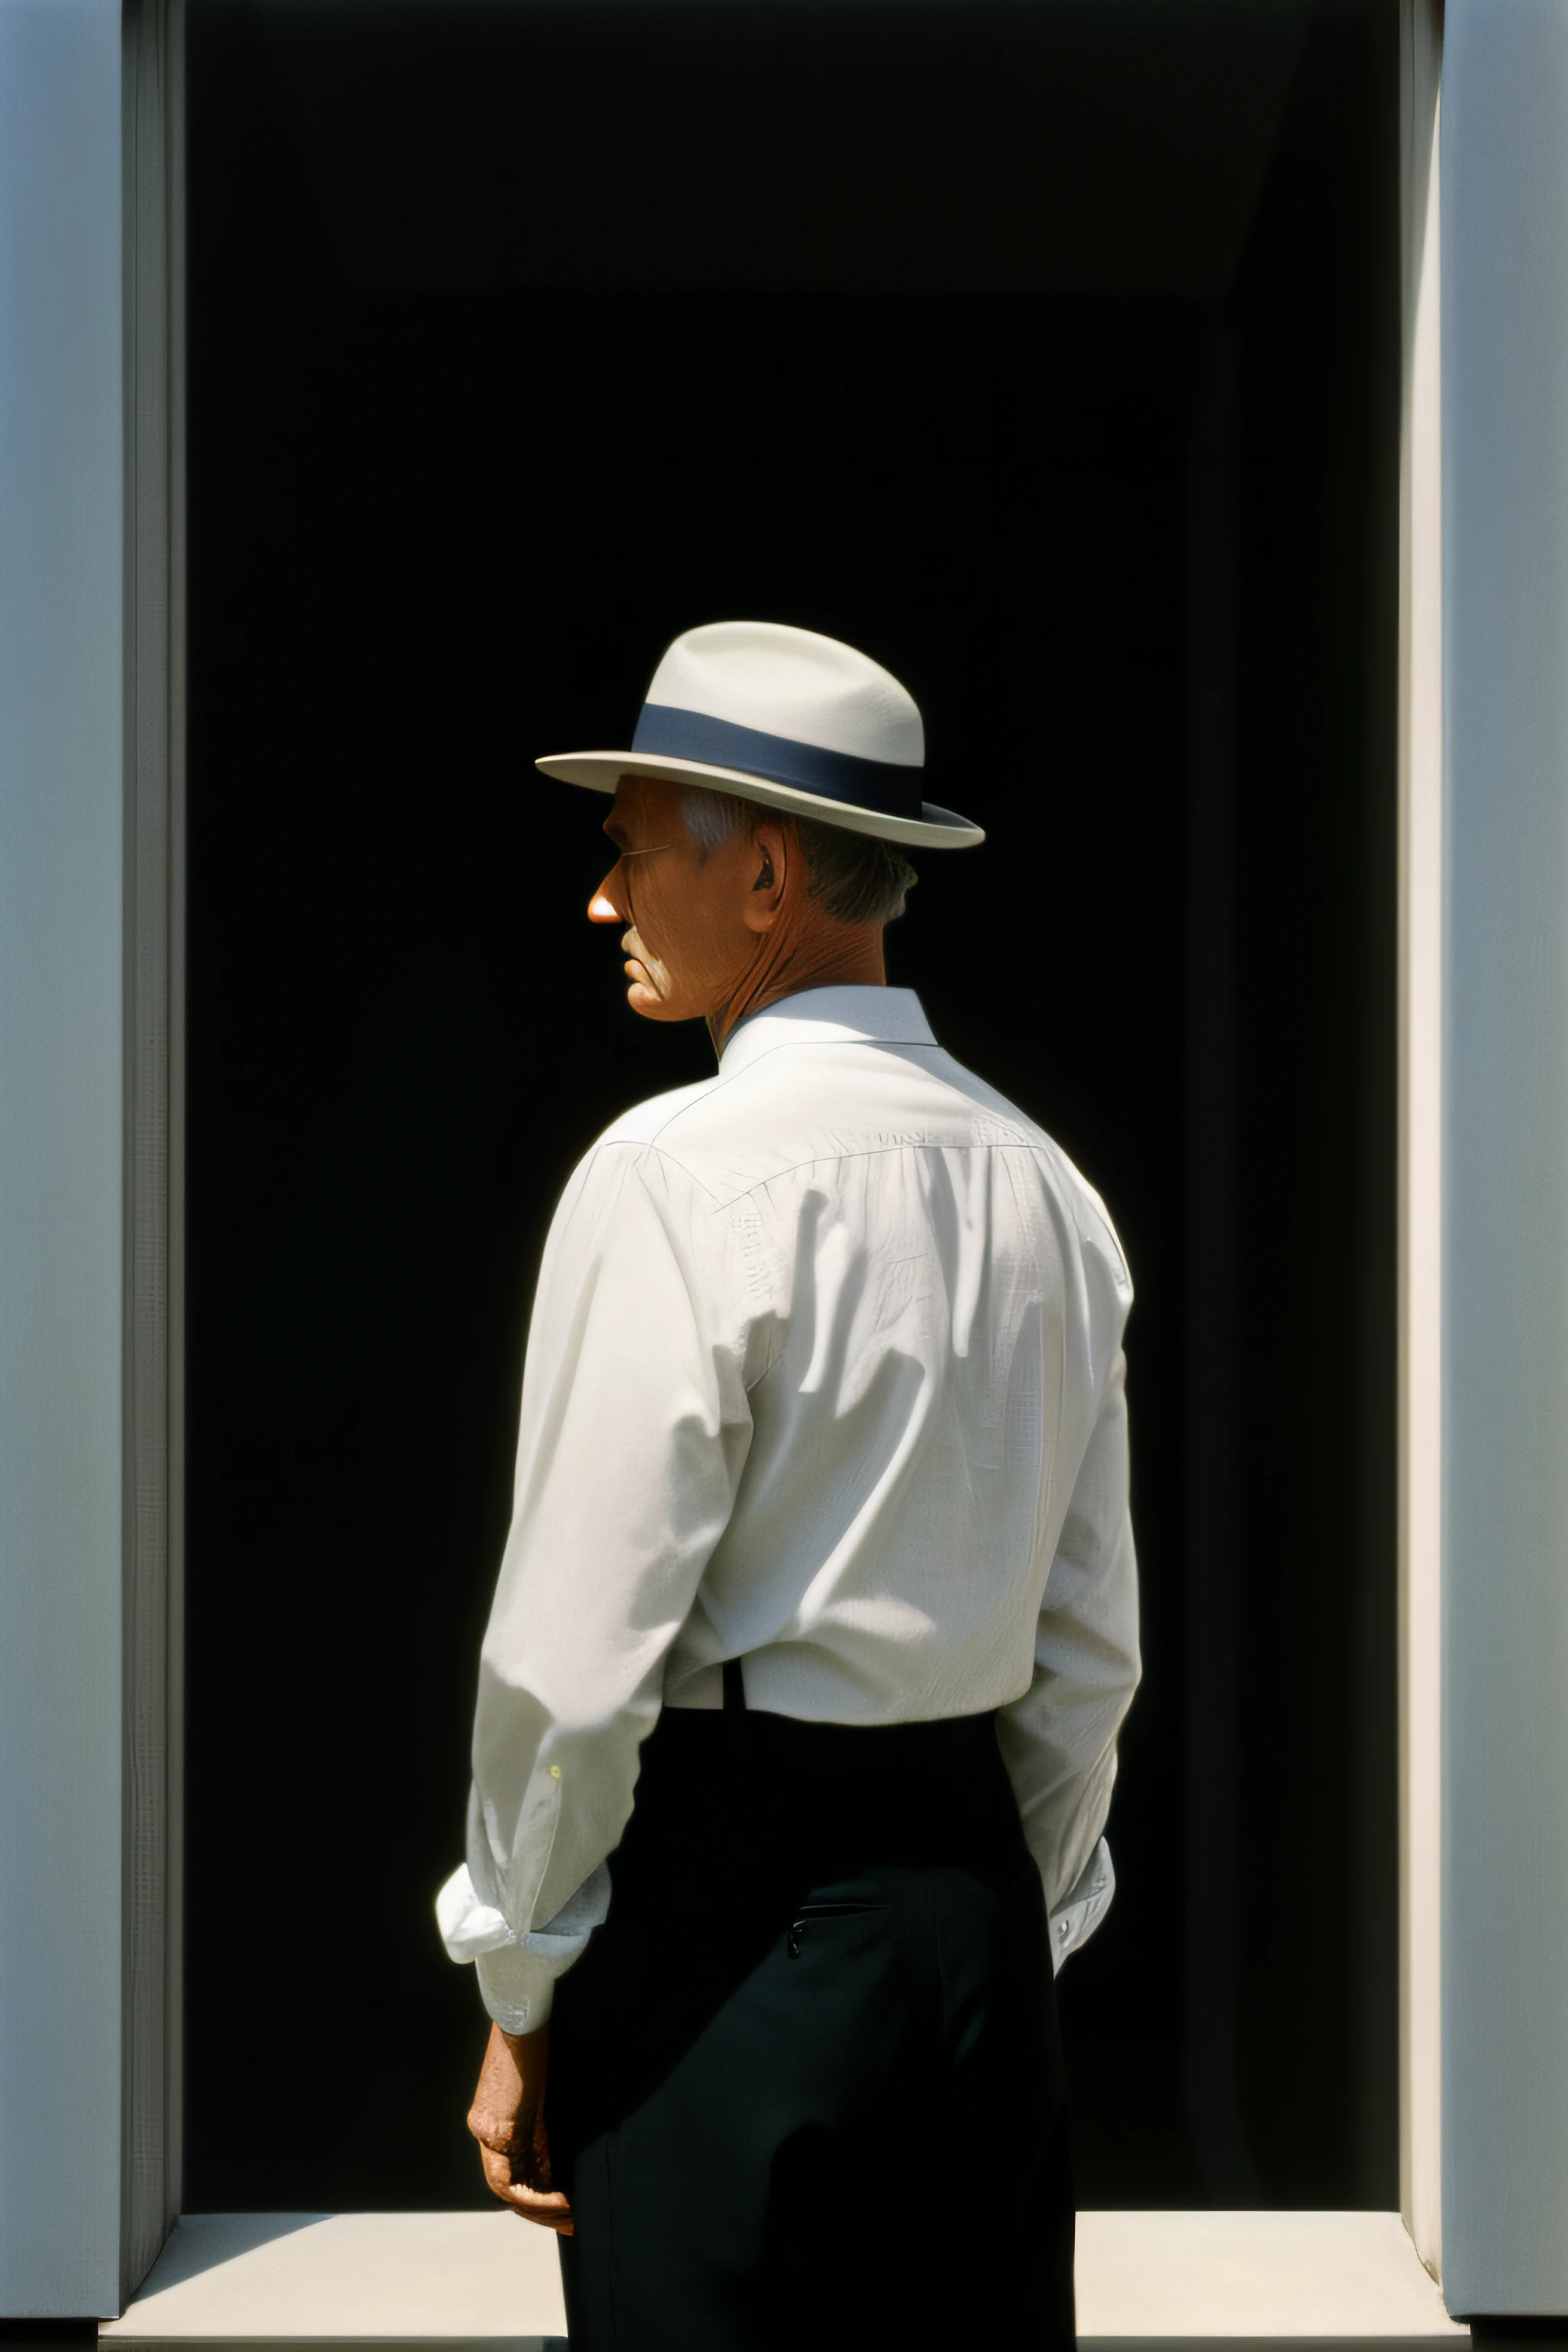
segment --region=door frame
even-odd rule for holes
[[[0,1706],[12,1704],[14,1769],[0,1794],[14,1919],[49,1923],[46,1933],[0,1932],[9,1998],[0,2055],[9,2088],[0,2197],[0,2311],[38,2316],[110,2315],[125,2303],[161,2248],[180,2210],[184,800],[184,0],[13,0],[0,30],[11,46],[11,97],[0,75],[0,150],[70,266],[51,281],[0,268],[0,336],[29,353],[29,382],[117,422],[118,488],[84,499],[80,436],[47,464],[0,436],[0,514],[25,497],[54,643],[79,655],[75,672],[0,672],[24,751],[4,840],[41,924],[75,946],[79,997],[39,1001],[50,1070],[119,1039],[113,1069],[102,1061],[96,1096],[63,1106],[37,1072],[19,1062],[30,1188],[0,1227],[5,1275],[40,1268],[31,1316],[0,1335],[0,1409],[12,1424],[14,1587],[38,1695],[0,1664]],[[1457,1244],[1444,1195],[1452,1150],[1445,1006],[1471,983],[1455,965],[1454,877],[1443,872],[1453,777],[1445,778],[1457,626],[1451,595],[1445,621],[1444,499],[1464,456],[1444,416],[1444,288],[1454,282],[1439,228],[1442,0],[1401,0],[1404,342],[1399,699],[1399,1385],[1401,2206],[1418,2253],[1438,2278],[1468,2186],[1442,2122],[1450,2075],[1479,2029],[1444,1970],[1469,1931],[1445,1899],[1446,1609],[1467,1563],[1444,1556],[1457,1499],[1445,1472],[1445,1269]],[[1448,0],[1449,44],[1460,21],[1473,62],[1490,39],[1550,47],[1528,0]],[[32,1004],[41,929],[13,943],[12,1003]],[[74,856],[28,817],[75,793]],[[1506,2252],[1468,2273],[1494,2310],[1510,2309]],[[114,937],[86,878],[110,859],[120,878]],[[84,731],[83,698],[121,709],[118,740]],[[94,1220],[62,1222],[83,1171],[97,1171]],[[1501,1802],[1532,1759],[1518,1742],[1493,1771]],[[76,584],[47,604],[51,547]],[[69,1430],[69,1502],[50,1431]],[[68,313],[81,332],[68,349],[43,331]],[[103,265],[107,215],[120,245],[118,279]],[[1465,118],[1471,158],[1489,132],[1477,111]],[[47,114],[50,136],[24,136],[25,109]],[[39,1332],[73,1334],[41,1367]],[[54,1717],[89,1726],[68,1752]],[[120,1139],[112,1185],[104,1174],[104,1137]],[[91,2174],[92,2214],[80,2215],[83,2163]],[[1547,2042],[1568,2090],[1568,2051]]]

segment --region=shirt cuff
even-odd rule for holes
[[[534,2031],[546,2022],[552,2011],[553,1981],[581,1956],[592,1933],[607,1914],[610,1890],[608,1866],[602,1862],[549,1922],[519,1935],[510,1928],[502,1912],[481,1899],[466,1865],[458,1867],[436,1897],[437,1921],[446,1948],[453,1960],[475,1963],[482,2000],[492,2020],[511,2034]]]
[[[1053,1974],[1058,1973],[1065,1960],[1096,1931],[1105,1916],[1115,1893],[1116,1880],[1108,1842],[1102,1834],[1064,1902],[1050,1917],[1049,1929]]]
[[[536,2031],[548,2021],[552,2006],[553,1986],[559,1969],[552,1962],[517,1946],[507,1946],[479,1957],[475,1964],[479,1993],[489,2015],[507,2033],[521,2034]]]

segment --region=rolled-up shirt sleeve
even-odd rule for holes
[[[725,1327],[722,1241],[700,1185],[651,1144],[603,1141],[576,1171],[554,1218],[542,1262],[527,1346],[512,1518],[481,1655],[466,1859],[437,1896],[438,1926],[453,1958],[476,1961],[486,2008],[507,2031],[533,2031],[549,2018],[554,1979],[578,1957],[608,1906],[606,1858],[618,1843],[632,1807],[639,1747],[659,1714],[665,1661],[731,1509],[752,1431],[742,1372],[743,1336]]]
[[[1117,1737],[1140,1679],[1137,1576],[1130,1507],[1125,1365],[1119,1337],[1131,1295],[1123,1274],[1117,1290],[1101,1305],[1100,1347],[1107,1371],[1047,1579],[1036,1634],[1034,1672],[1029,1689],[999,1715],[999,1739],[1017,1798],[1026,1837],[1040,1870],[1049,1917],[1055,1967],[1093,1932],[1109,1906],[1116,1883],[1103,1833],[1115,1778]]]

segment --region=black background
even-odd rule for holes
[[[931,855],[889,957],[947,1045],[1048,1126],[1110,1201],[1139,1285],[1130,1349],[1147,1679],[1126,1731],[1112,1833],[1121,1886],[1109,1926],[1062,1979],[1084,2204],[1395,2203],[1393,1431],[1394,698],[1397,410],[1395,22],[1391,5],[1282,9],[1268,40],[1245,10],[1071,11],[393,8],[192,0],[190,74],[191,640],[187,2209],[482,2203],[462,2118],[484,2031],[471,1979],[441,1954],[430,1899],[460,1854],[475,1655],[506,1522],[526,1308],[545,1220],[572,1161],[626,1103],[711,1068],[705,1034],[636,1023],[612,942],[585,925],[605,804],[533,774],[534,752],[623,741],[664,643],[694,621],[753,613],[846,636],[900,675],[926,712],[931,795],[988,826],[981,853]]]

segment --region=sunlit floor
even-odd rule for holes
[[[192,2216],[184,2220],[126,2316],[101,2328],[103,2337],[132,2346],[398,2340],[458,2352],[546,2352],[563,2340],[564,2318],[553,2239],[501,2213]],[[1293,2351],[1387,2344],[1407,2352],[1468,2340],[1469,2330],[1447,2318],[1438,2290],[1421,2265],[1397,2214],[1372,2212],[1120,2212],[1080,2214],[1078,2272],[1079,2340],[1127,2347],[1179,2340],[1185,2348],[1289,2337]]]

